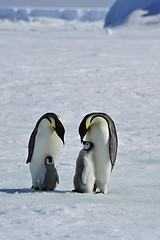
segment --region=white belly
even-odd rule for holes
[[[44,169],[45,163],[45,159],[47,156],[51,156],[53,157],[55,166],[59,157],[60,149],[61,145],[61,141],[55,131],[51,134],[46,134],[38,133],[36,137],[35,142],[34,149],[32,157],[30,164],[30,168],[31,172],[33,185],[34,187],[38,187],[38,181],[42,171]]]
[[[92,156],[87,156],[89,157],[85,157],[84,162],[84,168],[82,174],[82,183],[85,184],[85,192],[89,193],[92,192],[93,192],[95,180],[95,174],[94,165],[93,161]]]
[[[92,142],[94,145],[95,149],[93,157],[95,166],[95,170],[96,184],[98,188],[100,188],[101,191],[106,192],[107,192],[107,188],[109,180],[111,169],[111,165],[109,153],[109,134],[108,125],[106,121],[104,120],[101,124],[97,124],[90,128],[86,136],[86,140]]]

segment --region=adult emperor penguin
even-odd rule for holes
[[[110,174],[114,166],[116,159],[118,143],[117,135],[115,125],[113,121],[107,114],[103,113],[96,112],[94,113],[90,113],[85,116],[81,122],[79,128],[79,132],[82,142],[83,140],[84,136],[86,141],[92,142],[94,145],[94,152],[93,156],[95,167],[95,178],[96,176],[95,185],[95,190],[94,188],[95,192],[98,187],[101,193],[107,193]]]
[[[59,117],[54,113],[46,113],[38,120],[34,129],[30,137],[28,148],[28,157],[26,163],[30,163],[30,168],[32,179],[32,187],[36,190],[38,190],[39,180],[39,178],[45,166],[45,160],[47,156],[51,156],[54,160],[54,164],[56,167],[57,159],[58,161],[61,145],[61,141],[62,141],[64,145],[64,136],[65,130],[61,121]]]
[[[83,148],[80,152],[76,162],[76,169],[74,177],[74,185],[75,189],[72,191],[76,192],[85,193],[89,193],[93,192],[95,180],[95,175],[93,157],[94,147],[92,143],[87,141],[83,141]]]
[[[58,182],[59,185],[59,179],[57,171],[55,167],[53,158],[50,156],[48,156],[45,160],[45,166],[44,170],[43,170],[39,180],[39,189],[45,191],[50,190],[54,190],[56,187]]]

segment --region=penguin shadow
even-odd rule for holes
[[[55,193],[59,194],[72,193],[72,191],[68,190],[57,190],[47,191],[43,191],[39,190],[37,191],[32,188],[23,188],[21,189],[0,189],[0,193],[14,194],[17,193],[21,194],[22,193],[38,193],[36,192],[41,193],[45,192],[50,193]]]
[[[21,189],[0,189],[0,193],[14,194],[17,193],[30,193],[35,192],[33,189],[29,188],[23,188]]]
[[[56,190],[52,191],[46,191],[49,192],[54,192],[58,194],[72,193],[73,193],[72,190]]]

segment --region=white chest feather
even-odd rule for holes
[[[52,156],[52,157],[54,160],[55,165],[56,165],[59,155],[61,145],[61,141],[59,137],[58,136],[55,131],[50,134],[46,133],[38,133],[35,140],[35,144],[33,154],[32,160],[35,159],[39,160],[38,161],[42,158],[44,159],[45,158],[48,156]]]
[[[91,142],[94,144],[94,148],[95,148],[93,157],[95,165],[95,172],[96,178],[97,180],[101,179],[101,180],[106,178],[106,176],[110,170],[111,166],[109,154],[109,134],[108,123],[105,121],[107,120],[102,119],[102,120],[90,127],[90,128],[88,131],[86,136],[86,140]]]
[[[84,162],[83,160],[84,168],[82,172],[82,183],[85,184],[90,185],[90,184],[94,185],[95,177],[94,178],[95,173],[93,160],[92,155],[92,154],[89,155],[84,157]]]

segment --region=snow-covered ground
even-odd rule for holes
[[[21,21],[14,23],[7,20],[0,20],[0,159],[1,164],[0,173],[0,235],[2,240],[43,239],[60,239],[125,240],[160,240],[160,214],[159,210],[160,198],[160,105],[160,46],[159,42],[160,36],[159,25],[145,26],[123,26],[107,33],[103,30],[103,22],[82,23],[78,21],[67,22],[62,20],[48,19],[43,18],[36,22],[25,22]],[[111,177],[108,194],[80,194],[72,192],[76,159],[81,148],[80,140],[77,129],[84,115],[93,111],[100,111],[105,112],[111,116],[115,122],[117,128],[119,143],[117,161]],[[31,183],[29,168],[26,164],[28,140],[37,120],[40,116],[49,111],[59,114],[66,130],[65,140],[66,144],[62,148],[57,168],[59,175],[60,183],[54,192],[36,192],[30,189]]]

